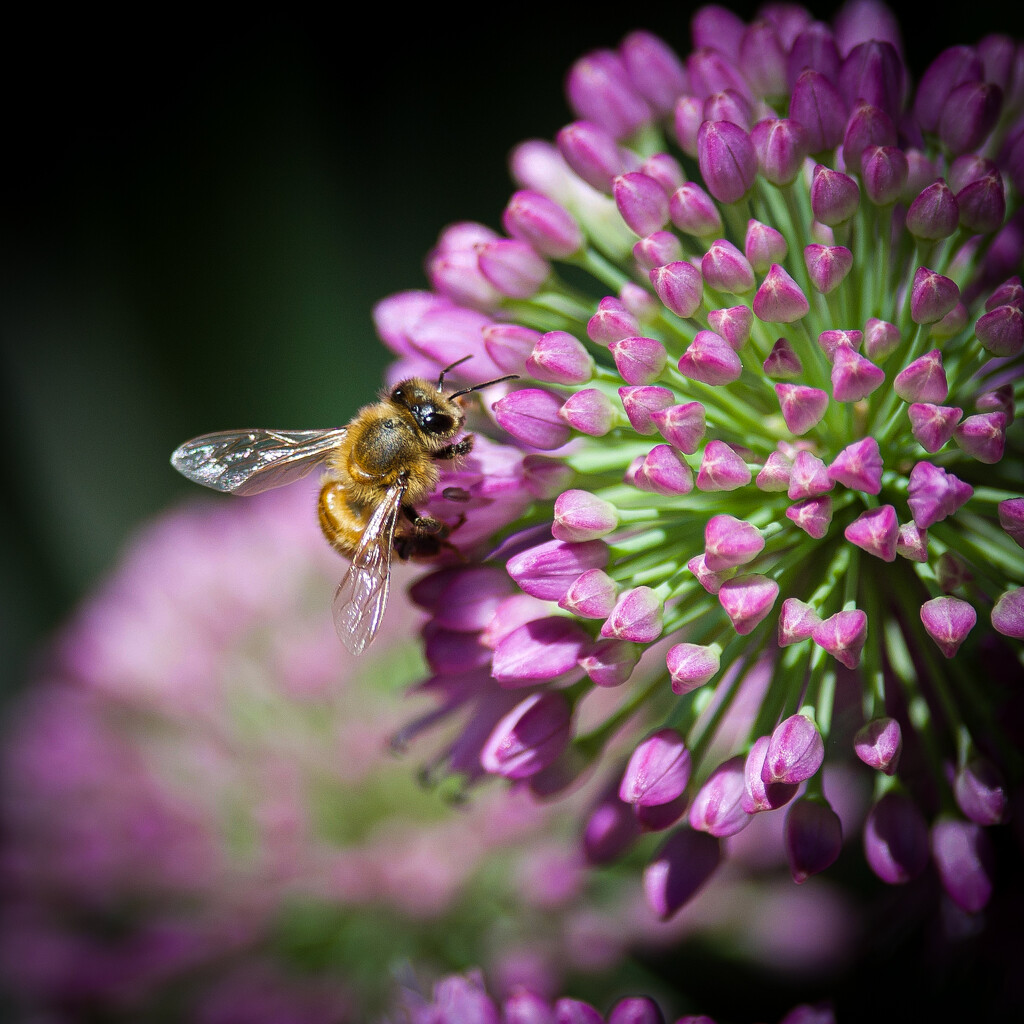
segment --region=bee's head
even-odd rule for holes
[[[406,409],[411,413],[419,428],[428,435],[443,438],[453,437],[461,428],[465,419],[465,414],[458,404],[449,400],[436,388],[424,380],[413,378],[400,383],[393,388],[388,396],[390,401]]]

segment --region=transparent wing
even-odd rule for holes
[[[295,430],[250,429],[216,432],[194,438],[181,445],[171,456],[171,465],[193,482],[224,492],[239,495],[251,495],[289,483],[303,476],[327,457],[345,435],[347,427],[325,429]]]
[[[384,615],[390,584],[390,570],[394,533],[406,490],[404,476],[389,489],[384,499],[371,516],[352,559],[350,568],[337,589],[333,601],[333,614],[336,631],[347,649],[354,655],[360,654],[376,635]]]

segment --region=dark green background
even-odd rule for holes
[[[371,330],[371,305],[392,290],[423,286],[422,259],[442,226],[456,219],[478,219],[496,227],[509,191],[506,153],[521,138],[550,136],[571,117],[562,92],[563,77],[573,59],[593,47],[613,45],[640,22],[635,7],[602,8],[590,19],[582,7],[488,7],[456,19],[441,6],[405,12],[382,4],[345,26],[332,11],[315,15],[298,8],[235,19],[172,8],[140,10],[135,22],[100,13],[44,14],[10,28],[3,67],[5,156],[0,241],[0,309],[5,496],[0,524],[5,539],[0,591],[0,658],[7,688],[21,680],[32,651],[114,559],[133,525],[191,490],[166,463],[173,446],[197,432],[242,425],[315,426],[341,423],[375,391],[386,356]],[[918,20],[905,36],[915,69],[942,46],[975,39],[998,26],[1020,32],[1021,15],[996,4],[972,4],[969,17]],[[659,5],[642,22],[685,53],[689,46],[688,7]]]

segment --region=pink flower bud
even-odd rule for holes
[[[753,271],[745,256],[729,240],[717,239],[708,249],[701,261],[701,273],[706,284],[723,293],[740,295],[751,291],[755,285],[755,279]]]
[[[752,632],[756,627],[771,611],[779,592],[779,585],[768,577],[758,574],[748,574],[727,580],[722,584],[718,594],[719,601],[737,633],[744,636]]]
[[[829,329],[820,333],[818,337],[818,343],[830,363],[834,362],[836,351],[839,347],[843,346],[853,351],[859,350],[863,339],[862,331],[853,330]]]
[[[959,768],[954,779],[954,794],[958,806],[965,816],[978,825],[987,826],[998,824],[1006,820],[1009,808],[1009,795],[1006,779],[991,759],[977,754]]]
[[[789,107],[789,116],[803,125],[806,132],[806,142],[809,153],[820,154],[833,150],[843,139],[847,118],[847,105],[834,83],[834,76],[803,63],[797,71],[798,76],[793,84]],[[800,62],[794,58],[798,52],[796,45],[790,56],[790,68]]]
[[[563,695],[555,690],[532,694],[515,707],[498,722],[481,750],[480,763],[487,772],[513,779],[527,778],[552,764],[567,746],[570,739],[571,707]]]
[[[603,570],[594,568],[583,572],[569,587],[558,603],[560,607],[584,618],[606,619],[617,601],[619,589],[615,581]]]
[[[783,380],[795,378],[802,374],[803,368],[801,361],[786,338],[779,337],[763,364],[763,370],[768,378],[774,380]],[[827,396],[826,392],[820,392],[825,398],[827,404]]]
[[[955,513],[973,494],[973,488],[942,468],[923,461],[914,465],[909,477],[907,502],[915,523],[919,529],[925,529]]]
[[[898,396],[905,402],[928,403],[942,403],[948,395],[948,384],[943,365],[940,351],[935,349],[912,362],[894,378],[893,387]]]
[[[959,210],[960,223],[963,228],[972,233],[984,233],[995,232],[1003,225],[1006,215],[1006,199],[1003,178],[998,170],[994,168],[993,172],[969,182],[956,192],[956,199]]]
[[[619,787],[619,797],[624,803],[641,806],[655,806],[672,802],[684,792],[689,781],[691,768],[691,757],[682,736],[675,729],[665,728],[654,733],[637,745],[629,760]]]
[[[788,45],[783,39],[778,26],[767,18],[754,21],[745,28],[740,44],[738,65],[744,69],[744,74],[756,95],[770,97],[783,95],[788,91],[786,79],[786,61]]]
[[[656,386],[626,386],[618,389],[623,408],[632,427],[638,434],[649,435],[656,433],[657,427],[652,418],[652,414],[660,409],[666,409],[677,403],[675,397],[669,389]]]
[[[663,228],[669,220],[669,198],[659,181],[639,171],[632,171],[615,177],[612,182],[612,194],[619,212],[627,226],[637,235],[643,237]]]
[[[916,324],[929,324],[938,321],[954,308],[960,299],[959,287],[953,281],[926,268],[920,266],[915,273],[911,294],[911,316]]]
[[[850,489],[873,495],[880,493],[883,464],[879,447],[876,438],[867,437],[845,447],[836,457],[828,469],[830,479]]]
[[[950,439],[957,424],[962,416],[962,409],[925,403],[914,403],[907,410],[913,436],[928,453],[938,452]]]
[[[898,140],[896,128],[892,119],[887,112],[869,102],[856,102],[849,116],[843,138],[842,156],[845,166],[857,173],[862,173],[862,159],[864,152],[877,146],[896,147]]]
[[[673,223],[680,231],[698,238],[706,238],[720,235],[723,228],[721,216],[713,200],[701,186],[694,182],[685,182],[670,195],[670,216]]]
[[[953,154],[961,154],[981,147],[998,121],[1003,104],[1003,94],[999,86],[989,82],[965,82],[951,91],[942,109],[939,124],[939,137],[948,151]]]
[[[651,643],[661,635],[662,629],[663,603],[654,590],[646,586],[640,586],[624,592],[619,596],[615,606],[602,626],[600,632],[602,638],[626,640],[636,643]]]
[[[525,371],[536,380],[565,385],[581,384],[589,381],[593,375],[595,363],[593,358],[580,341],[564,331],[552,331],[544,334],[538,339],[525,365]]]
[[[671,112],[676,98],[687,89],[687,76],[682,64],[672,48],[655,35],[638,29],[630,33],[623,39],[619,49],[630,79],[636,89],[645,99],[654,111],[663,116]]]
[[[701,175],[711,194],[721,202],[732,203],[741,199],[752,186],[757,173],[757,158],[749,136],[742,128],[728,121],[704,121],[698,131],[698,159]]]
[[[785,818],[785,846],[793,880],[799,884],[833,864],[841,852],[843,836],[840,818],[824,799],[802,797],[790,806]]]
[[[798,120],[769,118],[759,121],[751,130],[750,140],[755,152],[761,173],[766,180],[776,185],[788,185],[795,179],[809,151],[808,132]]]
[[[787,491],[792,473],[792,460],[778,450],[769,454],[764,465],[757,475],[756,484],[759,489],[768,492],[778,492]]]
[[[857,756],[863,763],[890,776],[894,775],[897,769],[902,748],[902,732],[898,721],[890,717],[879,717],[868,722],[857,731],[854,738],[854,749]]]
[[[994,628],[1003,635],[1019,639],[1024,639],[1024,588],[1016,588],[1007,591],[1000,595],[993,607],[991,613],[991,621]]]
[[[1024,498],[1013,498],[1001,501],[997,507],[998,519],[1001,527],[1018,546],[1024,548]]]
[[[804,260],[811,283],[818,292],[827,294],[835,290],[846,277],[852,268],[853,262],[852,252],[844,246],[828,246],[816,244],[810,244],[804,248]]]
[[[567,616],[550,616],[529,621],[517,627],[500,639],[495,648],[492,664],[492,677],[502,686],[508,688],[522,687],[557,678],[576,669],[578,656],[591,638],[580,625]]]
[[[763,550],[765,543],[761,532],[752,524],[728,514],[720,514],[710,518],[705,527],[705,546],[704,565],[710,570],[715,572],[745,564],[751,561]]]
[[[662,231],[658,230],[639,240],[633,247],[633,254],[639,265],[644,269],[649,271],[659,266],[682,260],[683,251],[681,243],[677,235],[670,231]]]
[[[579,225],[570,213],[553,200],[535,190],[519,190],[512,195],[503,213],[502,224],[508,234],[528,244],[541,255],[553,259],[566,259],[579,251],[584,246],[584,237]]]
[[[616,407],[612,400],[600,390],[590,388],[579,391],[569,396],[559,410],[558,415],[562,420],[574,429],[591,436],[605,436],[617,422],[618,416]]]
[[[480,270],[488,281],[504,296],[521,299],[529,298],[534,295],[549,275],[550,267],[546,260],[532,249],[527,243],[514,239],[499,239],[476,246]]]
[[[939,178],[920,192],[910,205],[906,217],[906,228],[915,237],[926,240],[936,240],[948,237],[959,227],[959,208],[955,197],[943,178]]]
[[[645,337],[630,337],[610,343],[609,348],[621,377],[627,384],[638,385],[652,384],[660,376],[667,362],[667,353],[662,343],[654,339]]]
[[[790,505],[785,511],[786,517],[810,536],[815,539],[822,539],[827,533],[833,516],[833,503],[830,496],[808,498]]]
[[[774,228],[751,218],[748,222],[744,245],[744,254],[755,272],[765,273],[773,263],[782,263],[786,257],[788,249],[784,236]]]
[[[700,271],[687,261],[676,261],[650,270],[649,277],[656,293],[666,308],[684,319],[693,315],[700,306],[703,296],[703,282]]]
[[[885,374],[882,369],[847,345],[839,345],[835,352],[831,375],[833,398],[839,402],[857,402],[865,398],[878,388],[885,381]]]
[[[551,450],[561,447],[569,439],[569,428],[559,416],[562,400],[552,393],[538,389],[528,388],[513,391],[493,404],[492,408],[496,422],[516,439],[541,450]]]
[[[942,596],[927,601],[921,606],[920,616],[925,629],[936,643],[946,658],[952,658],[976,623],[977,616],[973,607],[967,602],[956,597]]]
[[[710,330],[700,330],[678,361],[678,368],[683,375],[691,379],[714,386],[729,384],[739,379],[742,372],[742,363],[737,353],[721,336]]]
[[[1024,350],[1024,308],[1007,304],[995,306],[979,318],[975,325],[975,332],[978,340],[986,351],[997,357],[1014,357]]]
[[[931,134],[936,133],[943,108],[951,91],[964,82],[982,81],[984,72],[982,61],[972,46],[958,45],[943,50],[931,63],[922,76],[914,100],[914,114],[921,129]]]
[[[848,669],[858,668],[867,635],[867,615],[860,609],[852,609],[835,613],[816,625],[812,632],[813,641],[825,650]]]
[[[809,310],[809,303],[800,288],[789,274],[778,264],[773,264],[754,297],[753,304],[753,312],[761,321],[769,323],[792,323],[806,315]]]
[[[767,784],[763,781],[762,772],[771,737],[762,735],[753,744],[744,763],[744,795],[740,805],[749,813],[756,813],[760,811],[776,809],[784,805],[794,797],[799,787],[799,783],[772,782]]]
[[[593,865],[602,865],[614,862],[630,847],[641,834],[641,828],[631,808],[619,799],[616,792],[605,794],[591,812],[584,827],[583,846],[587,862]]]
[[[866,147],[862,157],[862,174],[867,195],[870,200],[877,205],[886,206],[893,204],[900,199],[909,177],[909,162],[903,151],[897,147],[887,146]]]
[[[925,530],[920,530],[914,522],[910,522],[900,525],[897,543],[897,553],[911,561],[928,562],[927,545],[927,534]]]
[[[783,647],[798,643],[811,637],[815,628],[822,620],[813,606],[795,598],[786,598],[783,603],[778,625],[777,638],[779,646]]]
[[[706,444],[696,482],[699,490],[706,491],[734,490],[751,482],[752,475],[744,460],[724,442],[719,440],[712,440]]]
[[[692,158],[697,158],[697,139],[700,125],[705,121],[704,112],[704,102],[702,98],[691,94],[683,94],[678,97],[673,108],[673,126],[675,139],[683,153]]]
[[[829,397],[826,392],[803,385],[796,385],[784,383],[779,383],[774,386],[787,427],[796,436],[802,435],[817,425],[823,417],[828,405]]]
[[[876,363],[884,361],[898,346],[900,342],[900,333],[896,325],[874,318],[869,318],[865,325],[864,338],[864,353]]]
[[[701,554],[690,559],[687,563],[687,567],[704,589],[710,594],[717,596],[723,583],[735,575],[735,570],[728,570],[720,572],[713,572],[707,568],[704,562],[704,555]]]
[[[665,495],[677,495],[688,494],[693,490],[694,482],[692,470],[679,453],[669,445],[656,445],[644,456],[631,481],[638,489]]]
[[[643,880],[647,902],[660,920],[668,920],[697,893],[715,871],[721,858],[719,840],[706,833],[683,827],[672,832],[645,870]]]
[[[606,688],[618,686],[628,681],[639,659],[640,649],[633,643],[623,640],[600,639],[586,647],[578,660],[579,665],[595,685]]]
[[[612,296],[605,296],[599,302],[596,311],[588,322],[587,331],[588,338],[597,344],[606,346],[615,340],[639,334],[639,326],[635,317],[630,313],[619,299]]]
[[[670,648],[666,656],[666,663],[670,674],[672,691],[677,694],[685,694],[703,685],[716,675],[720,667],[720,652],[717,647],[685,643],[679,643]]]
[[[895,510],[890,504],[862,512],[844,531],[844,536],[852,543],[871,554],[887,562],[895,562],[898,533],[898,523]]]
[[[997,287],[986,301],[985,308],[989,312],[1002,305],[1009,305],[1019,309],[1024,309],[1024,284],[1022,284],[1020,276],[1014,275]]]
[[[843,23],[837,24],[837,38],[840,42],[841,52],[849,47],[840,67],[838,82],[841,91],[851,105],[862,99],[886,111],[893,118],[899,114],[903,96],[905,68],[899,50],[899,28],[895,28],[896,45],[885,38],[885,32],[878,27],[879,15],[870,7],[864,16],[870,27],[865,28],[871,37],[857,42],[860,32],[854,31],[848,38],[840,38]],[[840,17],[856,18],[856,8],[851,13],[843,12]]]
[[[579,575],[588,569],[605,567],[609,559],[609,549],[603,541],[597,540],[577,543],[552,540],[527,549],[512,556],[505,565],[508,573],[525,593],[542,600],[559,601]]]
[[[614,531],[618,525],[618,514],[614,505],[585,490],[572,489],[562,493],[555,501],[553,513],[552,536],[561,541],[586,541],[596,539]]]
[[[595,123],[583,120],[571,123],[560,130],[556,138],[557,147],[566,162],[579,177],[592,187],[605,194],[611,194],[611,181],[617,175],[631,169],[625,155],[618,145],[612,133]]]
[[[1000,411],[969,416],[958,424],[953,431],[953,436],[956,443],[963,451],[978,461],[987,464],[995,464],[1002,459],[1005,447],[1006,427],[1006,415]]]
[[[984,828],[972,822],[966,822],[945,816],[934,822],[931,831],[931,851],[943,887],[955,903],[967,913],[977,913],[985,907],[992,893],[994,866],[994,860],[989,838]]]
[[[816,725],[807,715],[795,714],[784,720],[772,731],[766,751],[764,763],[761,769],[761,780],[766,786],[775,783],[795,784],[804,781],[816,773],[820,767],[824,756],[824,743]]]
[[[753,815],[743,809],[745,756],[738,755],[719,765],[695,795],[690,807],[689,821],[692,828],[719,838],[724,838],[738,833],[750,823]]]
[[[601,126],[615,138],[625,138],[651,117],[650,109],[633,84],[620,55],[609,50],[596,50],[578,59],[571,68],[566,81],[566,90],[569,102],[576,114]]]
[[[526,363],[541,335],[539,332],[514,324],[497,323],[488,325],[482,329],[485,349],[497,367],[504,373],[524,374],[526,370]]]
[[[685,404],[669,406],[651,413],[651,419],[665,440],[685,454],[695,454],[706,432],[706,410],[700,402],[690,402]]]
[[[822,460],[804,449],[797,453],[792,466],[787,494],[790,499],[797,500],[822,495],[833,489],[834,483]]]
[[[883,881],[889,884],[903,884],[918,876],[928,863],[929,855],[928,826],[920,810],[908,796],[896,791],[889,791],[870,809],[863,831],[865,857],[872,870]]]

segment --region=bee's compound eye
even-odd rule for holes
[[[445,433],[450,432],[453,428],[453,421],[451,417],[445,414],[436,412],[430,412],[422,419],[422,428],[431,433]]]

